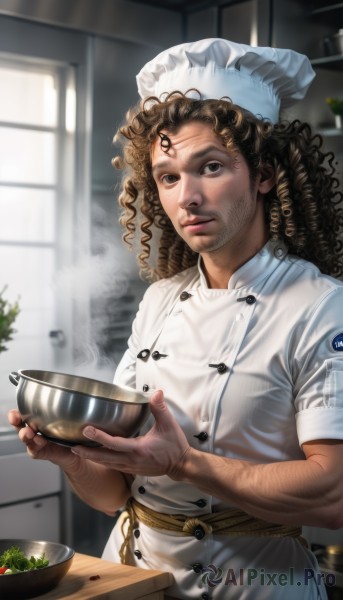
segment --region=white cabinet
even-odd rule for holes
[[[25,453],[20,453],[0,456],[0,538],[16,538],[54,541],[59,542],[61,537],[61,500],[62,482],[60,470],[57,466],[47,461],[33,460]]]
[[[0,487],[0,506],[5,504],[53,494],[61,491],[61,476],[59,468],[48,461],[34,460],[29,457],[25,452],[0,457],[0,479],[2,483]]]
[[[9,538],[40,540],[60,542],[60,500],[58,495],[46,498],[39,498],[31,501],[8,505],[4,507],[0,507],[0,537],[4,539]]]

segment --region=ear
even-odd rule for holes
[[[262,168],[259,178],[260,177],[258,186],[258,190],[261,194],[265,194],[267,193],[274,187],[275,183],[275,174],[274,170],[271,165],[267,165]]]

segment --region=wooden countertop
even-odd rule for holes
[[[172,576],[168,573],[152,570],[147,570],[114,563],[79,553],[75,553],[72,564],[68,572],[57,587],[43,595],[37,596],[33,600],[124,600],[164,600],[164,590],[172,584]],[[98,576],[98,578],[92,579],[89,578]]]

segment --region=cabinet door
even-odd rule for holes
[[[37,461],[33,460],[24,452],[13,455],[0,456],[0,473],[1,481],[5,483],[0,488],[0,505],[29,500],[30,498],[43,497],[55,494],[61,490],[61,473],[59,467],[47,461]]]
[[[12,505],[0,508],[0,537],[10,539],[16,538],[47,541],[60,542],[60,500],[58,495],[47,498],[39,498],[35,500]]]

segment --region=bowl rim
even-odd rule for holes
[[[55,389],[64,391],[68,393],[73,393],[88,397],[91,397],[112,402],[129,405],[148,404],[151,396],[151,392],[145,392],[126,385],[114,383],[110,383],[92,378],[56,371],[52,371],[22,369],[14,372],[25,380],[34,382],[40,385],[49,387]],[[31,375],[27,375],[30,373],[63,376],[90,382],[91,383],[103,385],[113,389],[117,388],[122,391],[135,394],[136,398],[133,400],[128,400],[113,398],[99,394],[94,394],[62,385],[58,385]]]

